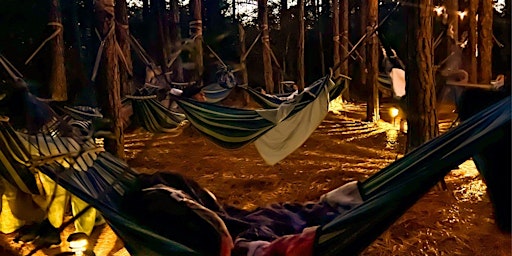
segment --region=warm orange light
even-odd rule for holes
[[[437,16],[438,16],[442,15],[445,11],[445,7],[443,6],[435,6],[434,9],[435,13],[436,11]]]
[[[467,16],[468,12],[466,10],[464,11],[458,11],[458,14],[461,20],[462,20]]]

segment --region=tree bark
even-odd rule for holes
[[[115,18],[117,22],[116,29],[116,39],[122,52],[122,56],[120,56],[119,61],[124,62],[119,70],[120,72],[121,96],[133,94],[134,90],[132,77],[131,76],[133,69],[131,54],[130,43],[129,41],[130,39],[128,18],[127,5],[126,0],[116,0],[115,9]]]
[[[458,0],[447,0],[446,3],[446,9],[448,16],[447,23],[448,29],[447,34],[451,39],[452,37],[453,41],[448,40],[448,45],[447,43],[448,51],[448,55],[451,54],[451,53],[458,42],[458,31],[459,17],[458,13],[459,9]]]
[[[333,65],[335,66],[339,64],[340,64],[341,59],[340,58],[340,35],[339,19],[340,21],[339,13],[338,0],[332,0],[332,10],[333,15],[332,19],[333,39]],[[334,70],[334,74],[337,78],[338,77],[340,73],[340,68],[336,68],[336,70]]]
[[[239,40],[241,53],[240,54],[240,63],[242,71],[242,81],[244,85],[249,83],[248,82],[248,74],[246,64],[246,57],[245,59],[246,52],[245,35],[245,31],[242,24],[238,24],[239,30]]]
[[[124,140],[121,120],[119,115],[121,107],[120,84],[118,58],[116,51],[116,39],[114,31],[115,24],[114,5],[114,0],[95,0],[95,9],[97,21],[97,29],[104,42],[104,47],[100,62],[100,67],[96,81],[96,86],[98,94],[98,101],[104,117],[112,120],[112,125],[111,129],[114,139],[106,138],[104,142],[104,149],[120,158],[124,158]]]
[[[359,66],[359,77],[362,88],[365,88],[367,72],[366,67],[366,43],[367,42],[363,41],[360,47],[361,63]],[[367,23],[367,19],[368,1],[374,1],[372,0],[361,0],[360,3],[361,7],[360,8],[360,32],[361,36],[365,35],[366,31]]]
[[[190,32],[190,36],[194,38],[195,51],[193,57],[195,61],[196,67],[196,79],[202,84],[201,78],[203,73],[204,66],[203,65],[203,53],[202,40],[203,36],[202,27],[203,27],[202,22],[202,9],[201,0],[190,0],[190,9],[192,13],[192,18],[189,24]]]
[[[264,68],[264,72],[265,88],[268,93],[274,93],[274,85],[272,75],[272,66],[270,52],[270,43],[268,21],[268,11],[267,0],[258,0],[258,18],[260,25],[262,33],[262,38],[261,36],[262,44],[263,62]]]
[[[344,75],[349,75],[349,60],[348,56],[349,44],[349,35],[350,37],[349,30],[349,0],[340,0],[340,6],[339,4],[340,14],[340,40],[341,50],[340,54],[342,60],[344,60],[341,64],[340,69],[340,73]],[[344,91],[342,95],[343,99],[350,99],[350,91],[348,86]]]
[[[298,59],[297,63],[298,73],[298,79],[297,84],[299,91],[302,91],[305,87],[305,68],[304,57],[305,35],[305,23],[304,18],[305,20],[304,5],[304,0],[298,0],[299,14],[299,27],[298,50]]]
[[[49,80],[50,89],[51,93],[51,99],[58,101],[67,101],[67,85],[65,68],[64,61],[64,47],[63,30],[60,6],[60,0],[51,0],[50,11],[49,17],[50,25],[56,30],[61,30],[51,41],[51,49],[52,57],[51,72]]]
[[[407,9],[407,33],[406,37],[407,51],[406,83],[407,105],[407,121],[408,125],[407,138],[407,151],[410,151],[427,141],[437,136],[439,132],[436,105],[435,87],[433,81],[433,51],[432,32],[433,28],[432,19],[432,0],[408,0],[409,6]]]
[[[368,39],[367,50],[367,56],[366,68],[368,72],[366,81],[366,85],[368,89],[369,94],[367,98],[367,114],[366,118],[368,122],[369,121],[375,122],[380,119],[379,110],[379,97],[377,84],[378,82],[379,64],[378,58],[379,44],[377,34],[373,33]],[[378,20],[378,1],[368,1],[368,11],[367,34],[369,35],[373,29],[377,26]]]
[[[490,84],[492,77],[492,52],[493,40],[492,36],[493,18],[493,0],[480,0],[479,25],[479,41],[478,45],[479,67],[479,83]]]
[[[476,56],[478,40],[477,27],[477,21],[476,17],[479,3],[479,0],[470,0],[468,13],[469,23],[468,47],[469,67],[468,74],[469,72],[469,83],[477,83],[478,69],[477,57]]]
[[[173,45],[172,54],[176,54],[181,47],[181,38],[180,19],[180,15],[179,4],[178,0],[170,0],[170,13],[171,17],[170,22],[170,36],[171,44]],[[184,82],[183,70],[182,65],[182,61],[179,55],[171,66],[171,70],[173,71],[173,79],[179,82]]]
[[[156,54],[155,58],[158,63],[161,67],[163,72],[167,72],[167,62],[170,58],[171,50],[171,45],[169,31],[169,23],[167,18],[165,0],[151,0],[151,10],[157,26],[158,39],[157,48],[161,54]]]

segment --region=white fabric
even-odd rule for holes
[[[329,94],[327,88],[325,88],[316,99],[298,113],[291,117],[279,123],[272,129],[267,132],[255,141],[255,145],[258,151],[266,163],[270,165],[273,165],[286,157],[302,145],[323,120],[328,113],[329,99]]]
[[[393,91],[396,97],[401,97],[405,96],[406,92],[405,90],[406,84],[405,75],[405,71],[401,69],[397,68],[392,68],[390,74],[389,74],[391,78],[392,82]]]
[[[341,186],[323,195],[320,200],[327,203],[331,206],[338,209],[339,212],[343,212],[354,207],[359,205],[363,203],[362,197],[361,196],[357,185],[357,181],[352,181]]]
[[[178,96],[180,96],[183,92],[182,90],[175,88],[171,88],[170,91],[171,94]]]

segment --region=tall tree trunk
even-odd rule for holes
[[[106,138],[104,144],[105,150],[121,158],[124,158],[124,140],[121,120],[119,115],[121,107],[120,84],[118,58],[116,51],[116,38],[113,29],[115,25],[114,6],[114,0],[95,0],[95,9],[97,21],[97,29],[104,41],[103,52],[100,63],[100,67],[96,81],[96,86],[98,94],[99,105],[102,110],[104,117],[111,119],[113,123],[111,129],[115,139]]]
[[[298,49],[298,59],[297,63],[298,73],[298,78],[297,85],[299,89],[299,91],[302,91],[305,87],[305,68],[304,57],[305,35],[305,21],[304,4],[304,0],[298,0],[299,14],[299,26]]]
[[[347,54],[348,56],[349,38],[349,0],[340,0],[339,8],[340,12],[340,18],[339,16],[340,24],[340,42],[341,46],[340,57],[341,59],[345,59],[341,65],[341,74],[348,75],[348,61]]]
[[[64,47],[63,30],[60,7],[60,0],[51,0],[50,9],[49,19],[50,23],[55,30],[61,30],[51,41],[52,62],[51,67],[51,72],[49,80],[50,89],[51,93],[51,99],[58,101],[63,101],[67,100],[67,85],[65,68],[64,61]]]
[[[280,3],[280,30],[284,31],[285,26],[286,28],[289,23],[288,10],[288,1],[286,0],[281,0]]]
[[[192,13],[192,18],[189,24],[190,32],[190,36],[194,38],[195,51],[194,52],[194,58],[196,66],[196,79],[202,83],[201,79],[203,72],[203,53],[202,40],[203,36],[202,27],[203,27],[202,22],[202,9],[201,0],[190,0],[190,9]]]
[[[459,17],[458,13],[459,9],[458,0],[447,0],[446,3],[446,9],[448,16],[447,24],[448,28],[447,34],[451,39],[452,37],[453,41],[448,40],[448,55],[452,53],[454,49],[458,42],[458,31]]]
[[[367,98],[367,115],[366,117],[367,121],[371,121],[375,122],[380,119],[379,110],[379,97],[377,84],[378,82],[378,75],[379,71],[378,62],[379,64],[378,58],[379,44],[376,32],[371,35],[369,35],[372,30],[376,28],[378,21],[378,1],[368,1],[368,12],[367,33],[370,37],[369,38],[367,48],[367,69],[368,73],[366,83],[368,90],[369,94]]]
[[[244,85],[249,83],[248,82],[248,76],[246,64],[246,57],[245,59],[246,52],[245,35],[245,31],[241,23],[239,24],[238,25],[239,29],[239,33],[240,53],[240,62],[242,73],[242,81]]]
[[[349,59],[348,55],[349,39],[350,34],[349,33],[349,0],[340,0],[340,6],[339,4],[340,14],[340,40],[341,50],[340,54],[342,60],[344,60],[341,64],[340,69],[340,73],[344,75],[349,75]],[[344,90],[342,97],[345,99],[350,99],[350,94],[349,87]]]
[[[169,23],[167,17],[166,9],[165,0],[151,0],[151,10],[157,26],[158,40],[157,47],[160,54],[156,54],[155,58],[158,63],[161,67],[163,72],[167,72],[167,62],[170,58],[171,50],[171,45],[169,31]]]
[[[366,40],[364,41],[363,41],[360,47],[361,62],[359,66],[359,77],[362,88],[365,88],[367,72],[366,65]],[[361,7],[360,8],[360,35],[363,36],[367,31],[367,21],[368,1],[374,1],[372,0],[361,0],[360,3]]]
[[[478,69],[477,57],[476,56],[478,40],[477,27],[477,21],[476,17],[479,3],[479,0],[470,0],[469,5],[468,17],[469,19],[469,29],[468,48],[467,52],[469,56],[469,71],[468,69],[469,77],[469,83],[477,83]]]
[[[340,44],[339,40],[340,36],[339,35],[340,31],[339,24],[339,13],[338,0],[332,0],[332,7],[333,15],[332,19],[333,39],[333,65],[337,65],[340,64],[341,59],[340,58]],[[336,70],[334,70],[334,74],[337,78],[338,77],[340,73],[340,68],[336,68]]]
[[[432,19],[432,0],[409,0],[407,10],[407,32],[406,36],[407,52],[406,83],[407,99],[407,120],[408,124],[407,141],[407,151],[410,151],[427,141],[437,136],[439,132],[436,105],[435,87],[433,81],[433,51],[432,32],[433,28]]]
[[[181,38],[180,19],[179,0],[170,0],[170,17],[171,15],[170,24],[170,36],[171,44],[173,45],[172,54],[177,54],[177,53],[181,47]],[[173,64],[172,62],[171,69],[173,72],[173,79],[180,82],[184,82],[182,63],[181,57],[177,56]]]
[[[125,62],[120,65],[122,67],[119,69],[120,73],[121,96],[127,95],[131,95],[134,91],[133,82],[131,75],[133,71],[132,59],[131,56],[129,28],[127,6],[126,0],[116,0],[115,7],[115,18],[117,22],[116,29],[116,38],[118,43],[121,50],[121,55],[118,61]]]
[[[487,84],[491,82],[492,76],[492,52],[493,40],[492,36],[493,18],[493,0],[481,0],[479,16],[479,41],[478,45],[479,67],[479,83]]]
[[[272,71],[272,67],[270,51],[270,43],[268,21],[268,11],[267,0],[258,0],[258,19],[261,27],[262,35],[261,39],[262,41],[262,48],[263,58],[264,72],[265,88],[268,93],[274,93],[274,87]]]

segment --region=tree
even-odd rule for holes
[[[304,13],[304,0],[298,0],[299,16],[298,14],[299,20],[299,27],[298,50],[298,59],[297,64],[298,72],[297,85],[299,89],[299,91],[302,91],[305,87],[305,79],[304,50],[305,40]]]
[[[171,52],[171,45],[169,31],[169,23],[167,17],[165,0],[151,0],[150,10],[153,16],[154,21],[156,25],[156,29],[158,36],[156,47],[157,48],[156,60],[161,67],[163,72],[167,72],[166,66],[167,62],[170,58]]]
[[[436,97],[433,75],[433,61],[432,32],[433,28],[432,19],[432,0],[409,0],[407,7],[407,31],[406,35],[407,53],[406,79],[407,115],[408,130],[407,135],[407,151],[410,151],[427,141],[437,136],[439,132],[436,105]]]
[[[340,68],[341,70],[341,74],[348,75],[348,61],[347,54],[348,56],[349,38],[349,0],[340,0],[339,8],[340,10],[339,14],[340,24],[340,40],[341,50],[340,54],[343,61]]]
[[[361,61],[359,67],[359,79],[362,88],[365,88],[367,71],[366,68],[366,43],[367,42],[363,41],[360,47],[360,51],[359,52],[361,57]],[[367,17],[368,5],[368,1],[373,1],[371,0],[361,0],[360,3],[360,36],[364,36],[367,31]]]
[[[203,53],[202,42],[203,38],[202,27],[202,15],[201,0],[190,0],[190,8],[192,17],[189,23],[190,31],[190,35],[194,40],[194,48],[195,50],[193,54],[194,61],[196,65],[196,78],[199,82],[203,72]]]
[[[181,82],[185,81],[184,80],[183,74],[182,61],[180,56],[173,56],[178,53],[181,46],[181,40],[180,17],[180,13],[178,0],[170,0],[170,17],[171,15],[170,24],[170,37],[171,43],[173,47],[172,50],[173,57],[176,60],[172,63],[171,68],[173,75],[174,80]]]
[[[119,54],[120,60],[123,64],[120,70],[121,95],[131,95],[134,91],[132,77],[133,68],[131,55],[130,44],[130,38],[128,18],[127,5],[126,0],[117,0],[115,6],[115,18],[117,23],[116,28],[116,39],[118,43],[121,50]]]
[[[50,87],[51,95],[51,99],[58,101],[63,101],[67,100],[67,85],[65,68],[64,61],[64,47],[63,30],[61,14],[60,8],[60,4],[59,0],[51,0],[50,7],[49,21],[49,25],[53,26],[57,32],[51,41],[51,51],[52,55],[51,60],[52,60],[50,77],[48,82]]]
[[[267,92],[273,93],[274,89],[272,74],[272,66],[270,52],[270,42],[268,22],[268,15],[267,0],[258,0],[258,20],[261,28],[262,34],[261,41],[262,39],[262,45],[264,72],[265,87]]]
[[[479,65],[479,83],[490,84],[492,77],[492,55],[493,37],[492,33],[493,13],[493,0],[480,0],[479,23],[478,33],[479,37],[478,49]]]
[[[378,21],[378,1],[372,1],[370,0],[367,4],[368,8],[367,35],[369,38],[366,49],[367,51],[366,69],[368,73],[366,79],[366,87],[368,91],[367,104],[367,115],[366,117],[367,121],[372,121],[374,122],[380,120],[379,109],[378,78],[379,71],[378,58],[379,45],[378,38],[376,33],[372,33],[374,29],[376,29]]]
[[[106,138],[104,144],[105,150],[121,158],[124,158],[124,142],[122,124],[119,116],[121,107],[120,84],[118,57],[116,49],[116,39],[114,31],[115,23],[114,0],[95,0],[95,9],[97,21],[96,27],[102,39],[104,48],[101,56],[100,67],[96,81],[96,87],[98,94],[98,99],[99,105],[102,110],[104,117],[112,121],[111,131],[113,135],[112,138]]]
[[[478,67],[477,58],[475,53],[477,52],[478,37],[477,30],[477,13],[479,2],[479,0],[470,0],[469,5],[468,15],[469,21],[468,50],[467,52],[469,56],[469,71],[468,69],[469,77],[469,83],[477,83]]]
[[[448,36],[454,40],[452,41],[448,40],[448,55],[450,55],[453,50],[457,45],[458,41],[458,34],[459,13],[458,15],[459,7],[458,0],[447,0],[446,3],[446,10],[448,15],[447,24],[448,28],[447,33]]]
[[[341,61],[340,56],[340,44],[339,37],[340,39],[339,31],[340,33],[339,24],[339,15],[338,0],[332,0],[332,11],[333,15],[332,19],[333,37],[333,61],[334,65],[338,65]],[[337,77],[340,73],[340,69],[337,67],[335,71],[334,69],[334,75]]]

